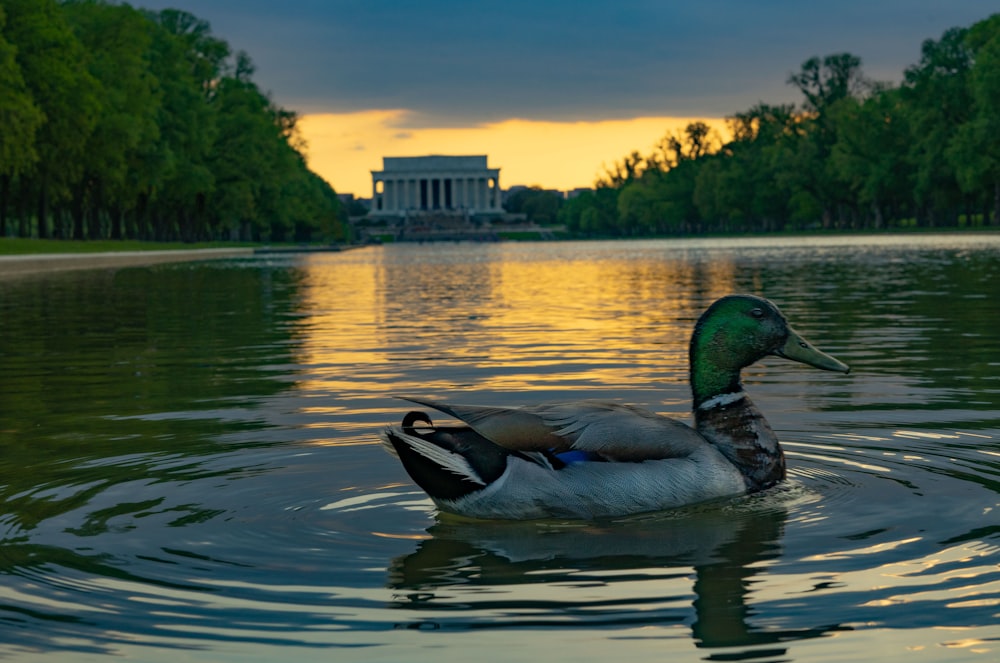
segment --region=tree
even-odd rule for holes
[[[717,133],[704,122],[697,121],[688,124],[682,132],[669,133],[660,140],[653,154],[645,160],[649,168],[654,168],[662,171],[666,171],[687,160],[695,160],[713,153],[718,150],[721,141]]]
[[[162,110],[159,123],[160,139],[142,177],[147,192],[138,200],[136,224],[141,228],[141,235],[151,239],[184,238],[190,241],[216,236],[219,229],[211,227],[214,218],[209,209],[217,178],[211,167],[210,160],[217,133],[218,109],[213,102],[231,50],[225,42],[212,36],[209,23],[186,12],[170,9],[147,15],[154,25],[151,67],[163,90]]]
[[[664,217],[668,216],[670,203],[652,182],[652,177],[635,180],[623,187],[618,196],[617,203],[618,229],[620,234],[627,235],[646,235],[655,233],[663,226]]]
[[[22,204],[32,199],[36,202],[37,235],[47,237],[50,205],[68,198],[72,185],[80,180],[87,143],[101,110],[97,82],[86,68],[85,51],[71,29],[60,6],[53,0],[4,0],[7,22],[4,36],[18,48],[15,57],[32,98],[45,117],[37,130],[35,148],[38,159],[29,171],[19,178],[20,188],[18,194]],[[19,211],[20,222],[19,235],[31,235],[28,212],[23,209]]]
[[[799,140],[798,117],[792,105],[774,106],[762,103],[726,119],[733,139],[714,155],[704,160],[695,184],[694,198],[700,214],[711,227],[726,230],[769,230],[782,227],[789,219],[788,199],[792,196],[786,184],[788,178],[784,173],[784,163],[780,156],[786,145]]]
[[[310,238],[316,230],[331,238],[343,236],[338,199],[330,186],[308,170],[294,114],[274,104],[252,81],[253,65],[246,53],[231,55],[228,43],[213,36],[208,23],[183,11],[140,12],[127,5],[99,0],[3,0],[0,26],[0,234],[9,232],[8,216],[16,217],[18,235],[58,236],[193,240],[229,236]]]
[[[161,98],[157,79],[151,74],[149,62],[152,38],[149,22],[142,14],[126,5],[112,5],[90,0],[77,0],[63,5],[66,14],[87,54],[88,69],[98,83],[103,107],[88,138],[82,161],[82,177],[73,188],[73,238],[122,237],[122,220],[125,208],[134,206],[141,184],[131,173],[140,156],[150,153],[159,133],[158,120]],[[110,216],[110,226],[105,228],[101,221]]]
[[[265,189],[270,187],[272,195],[280,190],[280,178],[287,172],[289,154],[282,150],[282,136],[276,109],[249,78],[249,61],[243,57],[243,63],[234,76],[225,76],[219,80],[212,103],[217,116],[217,132],[211,154],[210,167],[216,178],[216,185],[212,195],[212,206],[222,229],[233,237],[251,238],[271,235],[271,224],[283,235],[288,226],[280,208],[269,210],[280,217],[268,219],[261,205],[265,198]]]
[[[799,73],[789,76],[788,83],[796,86],[805,96],[803,107],[807,115],[799,124],[798,141],[785,143],[784,158],[790,167],[784,175],[798,194],[792,213],[802,217],[802,212],[818,207],[825,227],[841,220],[842,205],[851,202],[849,187],[839,178],[829,162],[833,146],[837,141],[837,130],[834,118],[836,106],[861,97],[871,86],[861,71],[861,58],[847,53],[839,53],[821,58],[813,57],[803,63]]]
[[[645,167],[646,161],[637,150],[633,150],[620,161],[613,163],[611,167],[606,167],[603,177],[599,178],[597,184],[598,187],[610,187],[619,188],[631,182],[639,176],[643,171]]]
[[[965,44],[971,52],[973,63],[968,79],[970,93],[973,103],[973,109],[968,120],[959,126],[953,140],[947,150],[962,190],[968,194],[980,194],[992,209],[993,224],[1000,224],[1000,116],[997,111],[1000,106],[1000,13],[995,15],[972,26],[965,37]],[[989,218],[989,210],[983,216]]]
[[[517,214],[522,212],[529,222],[548,225],[556,222],[560,208],[563,202],[562,196],[557,192],[549,190],[544,190],[537,186],[520,189],[510,195],[504,205],[506,211]]]
[[[45,117],[32,98],[24,79],[20,66],[15,57],[17,48],[5,38],[6,15],[0,6],[0,91],[0,125],[3,129],[0,133],[0,237],[7,235],[6,221],[11,179],[37,163],[36,134]]]
[[[838,177],[848,183],[853,196],[860,203],[869,207],[874,227],[885,228],[887,217],[908,206],[913,179],[913,170],[907,158],[907,151],[912,135],[903,101],[899,89],[886,86],[865,100],[847,98],[837,105],[834,119],[837,129],[837,141],[833,147],[831,157]]]
[[[787,82],[797,87],[806,98],[805,109],[821,115],[841,99],[862,97],[870,85],[869,81],[862,75],[860,58],[848,53],[840,53],[826,56],[822,60],[818,57],[813,57],[803,63],[798,73],[790,75]]]
[[[568,199],[558,212],[558,219],[560,223],[565,224],[569,231],[589,236],[604,236],[617,234],[617,202],[620,189],[610,186],[598,184],[594,190],[585,191],[573,198]]]
[[[952,223],[962,205],[963,195],[953,161],[947,157],[959,128],[969,120],[973,103],[968,79],[972,66],[972,54],[966,42],[967,29],[961,28],[948,29],[937,42],[929,39],[923,43],[920,62],[905,71],[902,94],[909,111],[909,121],[912,128],[909,158],[915,167],[914,197],[918,208],[918,222],[932,226],[944,220]]]

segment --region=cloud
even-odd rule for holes
[[[720,116],[745,110],[757,102],[798,102],[798,93],[784,82],[810,56],[849,51],[863,58],[868,76],[899,81],[904,68],[918,60],[922,40],[939,37],[945,29],[981,20],[996,11],[995,0],[845,0],[832,4],[797,0],[666,2],[651,0],[586,3],[564,0],[506,0],[502,3],[475,3],[464,0],[287,0],[139,0],[147,8],[178,6],[211,21],[214,33],[250,54],[258,66],[255,80],[283,106],[305,113],[351,113],[383,108],[409,108],[406,128],[472,126],[515,117],[565,122],[655,116]]]

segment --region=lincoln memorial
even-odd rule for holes
[[[499,180],[499,168],[488,168],[487,156],[467,156],[383,157],[383,170],[372,172],[373,192],[370,216],[407,218],[428,215],[461,215],[468,219],[477,216],[495,216],[503,213]]]

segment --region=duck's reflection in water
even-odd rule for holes
[[[838,624],[800,625],[792,614],[767,617],[766,624],[754,625],[754,585],[766,571],[768,561],[778,557],[787,512],[778,499],[758,496],[731,502],[600,523],[470,521],[441,515],[412,553],[396,558],[389,568],[388,586],[397,590],[395,607],[423,613],[412,621],[399,625],[408,628],[454,628],[553,627],[622,628],[690,624],[692,637],[700,647],[757,646],[817,637],[849,628]],[[748,651],[749,657],[783,655],[783,648]]]

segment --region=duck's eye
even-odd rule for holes
[[[757,319],[760,319],[764,317],[764,313],[763,309],[759,308],[755,308],[750,311],[751,316]]]

